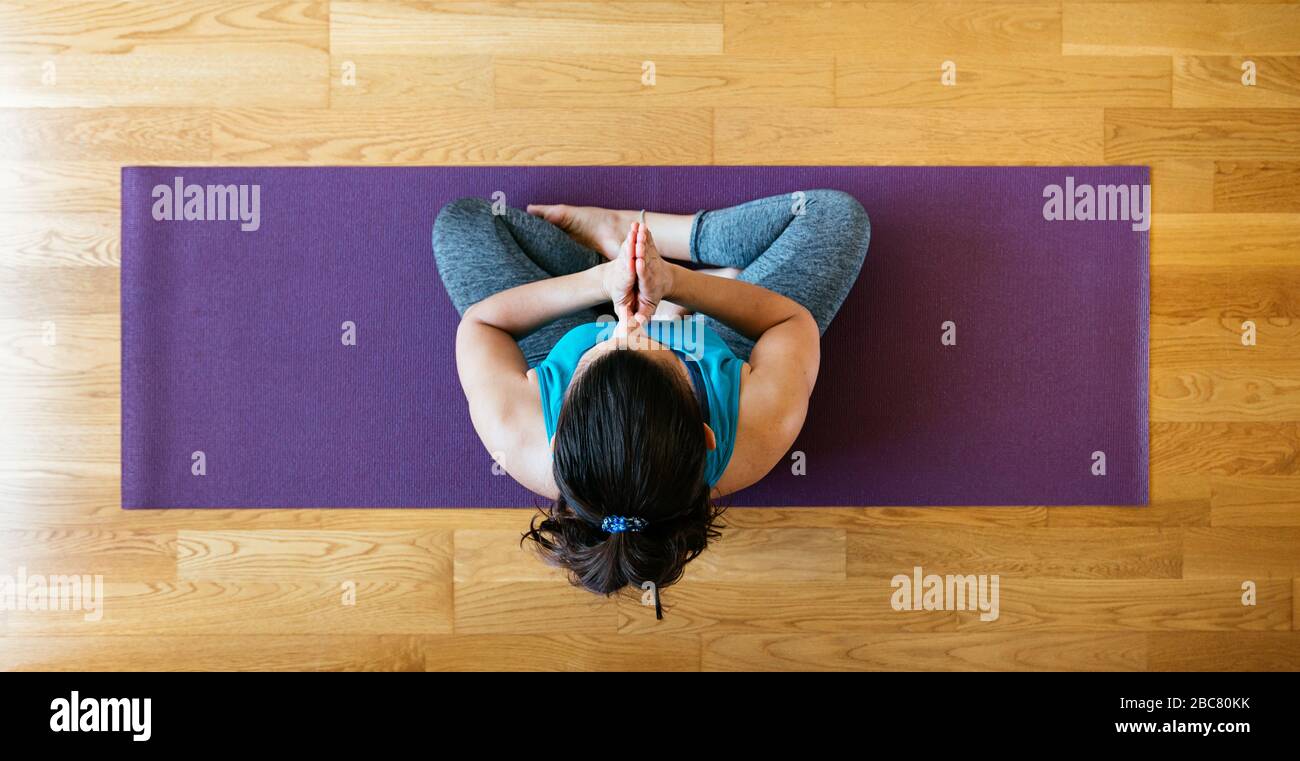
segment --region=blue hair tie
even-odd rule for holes
[[[602,521],[601,526],[602,530],[608,533],[613,534],[629,531],[634,532],[639,532],[647,525],[647,521],[640,517],[606,516]]]

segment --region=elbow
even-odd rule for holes
[[[458,327],[458,333],[470,329],[475,326],[495,327],[500,328],[490,304],[485,301],[480,301],[468,307],[461,316],[461,320]]]
[[[483,310],[482,307],[483,302],[479,301],[466,309],[461,315],[461,324],[476,322],[483,322],[480,316]]]
[[[795,316],[792,318],[817,352],[820,342],[821,330],[815,318],[808,309],[801,304],[799,304]]]

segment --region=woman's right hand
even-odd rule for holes
[[[634,222],[628,237],[634,248],[636,276],[636,318],[642,322],[648,321],[654,315],[660,304],[673,290],[674,265],[669,264],[661,255],[648,228],[639,222]]]

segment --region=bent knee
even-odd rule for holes
[[[435,219],[432,231],[432,243],[435,254],[450,256],[461,248],[457,243],[471,238],[476,230],[481,230],[485,220],[492,220],[492,205],[485,199],[474,197],[463,197],[450,202],[441,208]]]
[[[808,209],[815,209],[819,218],[834,234],[843,236],[849,239],[850,243],[846,248],[857,253],[858,262],[865,258],[870,236],[871,226],[868,214],[856,197],[844,191],[827,189],[820,189],[806,192]]]
[[[476,221],[484,215],[491,215],[492,211],[491,204],[485,199],[477,197],[462,197],[447,203],[439,212],[435,220],[434,226],[435,236],[439,231],[446,232],[457,224]]]
[[[866,211],[856,197],[844,191],[829,189],[818,189],[805,192],[808,208],[815,208],[822,214],[861,223],[870,226]]]

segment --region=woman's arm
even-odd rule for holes
[[[731,461],[716,487],[721,494],[733,493],[758,481],[780,462],[802,429],[820,365],[820,336],[815,320],[804,306],[762,287],[740,281],[711,277],[687,270],[674,273],[676,284],[669,299],[711,316],[756,341],[749,359],[749,372],[742,379],[736,435]]]
[[[612,263],[604,262],[581,272],[537,281],[499,292],[470,307],[462,317],[462,327],[469,323],[501,331],[516,339],[522,338],[538,328],[573,312],[611,302],[605,283],[606,275]]]
[[[725,495],[757,482],[780,461],[802,429],[820,365],[820,334],[814,319],[805,307],[778,293],[743,281],[713,277],[662,261],[655,250],[652,238],[637,247],[637,268],[643,309],[652,309],[661,297],[692,311],[708,314],[756,342],[749,359],[749,373],[742,377],[739,417],[732,459],[716,488]]]
[[[456,346],[457,369],[475,429],[484,445],[503,469],[524,487],[553,500],[558,493],[550,469],[549,443],[546,439],[538,389],[515,339],[569,313],[610,302],[608,283],[614,263],[607,262],[575,274],[533,282],[497,293],[467,309],[457,329]]]

